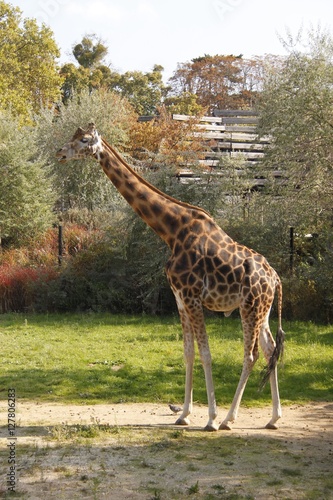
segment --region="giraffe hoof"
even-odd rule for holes
[[[219,427],[219,430],[227,430],[229,431],[233,429],[230,426],[230,425],[223,423],[221,423]]]
[[[185,418],[178,418],[176,422],[175,421],[175,425],[186,426],[188,426],[190,423],[189,419]]]
[[[207,432],[216,432],[218,430],[217,427],[211,424],[207,424],[204,428],[204,431]]]
[[[270,423],[269,423],[264,427],[267,429],[273,430],[277,430],[278,428],[278,426],[274,424]]]

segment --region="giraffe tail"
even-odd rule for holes
[[[278,324],[278,327],[275,342],[275,347],[273,352],[267,365],[262,372],[261,377],[260,389],[264,389],[263,388],[269,379],[271,374],[275,369],[279,360],[282,359],[284,351],[284,344],[285,334],[282,328],[282,286],[280,278],[277,276],[276,286],[277,296]]]

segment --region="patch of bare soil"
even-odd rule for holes
[[[306,499],[327,500],[333,497],[333,430],[332,426],[333,404],[327,402],[304,405],[284,406],[279,430],[267,430],[264,425],[270,420],[270,408],[241,408],[239,417],[232,430],[206,434],[202,430],[207,421],[207,407],[195,406],[190,426],[185,428],[174,425],[176,418],[166,405],[148,404],[70,405],[23,402],[17,407],[15,451],[15,487],[17,496],[26,499],[99,499],[181,499],[185,498],[202,499]],[[8,494],[8,475],[10,471],[11,441],[8,432],[6,403],[0,403],[0,497],[6,498]],[[219,409],[220,421],[225,415],[227,409]]]

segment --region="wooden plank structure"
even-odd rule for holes
[[[181,182],[195,181],[200,182],[200,177],[204,177],[206,173],[220,177],[226,174],[223,164],[223,158],[240,158],[240,165],[238,174],[242,175],[246,169],[251,172],[253,190],[261,189],[266,182],[259,165],[265,154],[265,149],[270,143],[269,136],[259,137],[257,130],[259,119],[258,113],[253,110],[244,110],[226,109],[224,110],[215,110],[214,116],[204,116],[200,118],[196,127],[195,135],[202,143],[202,154],[199,163],[203,168],[202,174],[194,173],[191,169],[184,166],[178,173]],[[173,119],[179,121],[187,121],[195,117],[173,113]],[[138,119],[143,122],[156,118],[152,116],[143,116]],[[281,177],[281,171],[271,172],[275,178]]]
[[[198,161],[202,166],[210,171],[210,175],[222,176],[226,174],[223,165],[223,158],[237,158],[241,159],[238,174],[241,175],[246,170],[252,172],[251,176],[252,180],[252,189],[257,190],[262,188],[266,182],[259,165],[265,154],[265,148],[270,144],[270,137],[259,137],[257,130],[259,119],[258,114],[253,110],[233,110],[216,110],[213,116],[201,117],[197,127],[196,136],[202,140],[204,158]],[[180,179],[186,182],[191,177],[191,173],[189,169],[184,169],[179,172]],[[174,114],[172,119],[183,121],[189,120],[191,117],[184,115],[178,115]],[[281,177],[281,172],[277,171],[272,173],[275,178]]]
[[[270,142],[268,137],[259,137],[256,131],[258,122],[258,114],[252,110],[215,110],[215,116],[209,117],[201,117],[197,127],[198,131],[194,134],[203,140],[204,152],[205,159],[199,161],[203,166],[210,167],[214,167],[220,165],[220,159],[227,155],[231,157],[241,156],[245,160],[253,166],[264,157],[264,147]],[[181,115],[173,114],[173,120],[188,121],[191,117],[185,115]]]

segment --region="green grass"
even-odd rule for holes
[[[184,368],[181,330],[178,317],[129,316],[102,314],[78,314],[38,315],[6,314],[0,316],[0,336],[1,346],[0,369],[0,399],[7,399],[7,388],[14,387],[18,398],[67,403],[98,402],[183,402],[185,368]],[[285,322],[286,340],[286,349],[283,366],[279,368],[280,392],[283,401],[296,402],[333,399],[333,327],[316,325],[311,323]],[[239,319],[210,315],[206,321],[213,361],[213,373],[218,404],[230,404],[237,385],[241,369],[243,356],[242,333]],[[270,392],[267,386],[262,393],[258,391],[260,372],[265,363],[262,355],[249,381],[243,400],[245,404],[267,404],[270,400]],[[206,395],[203,371],[197,356],[194,377],[194,400],[206,404]],[[273,322],[272,329],[274,334],[276,326]]]

